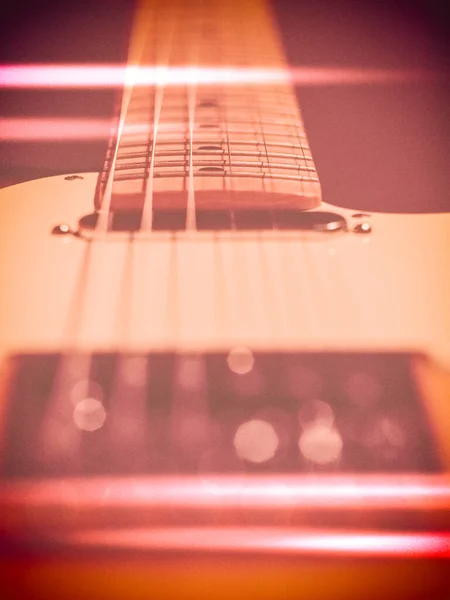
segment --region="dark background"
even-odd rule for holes
[[[450,211],[450,131],[448,61],[446,3],[418,0],[414,1],[370,2],[366,0],[274,0],[272,4],[289,61],[292,66],[350,67],[396,69],[422,69],[428,72],[439,71],[441,75],[425,82],[410,82],[299,86],[297,91],[326,201],[336,205],[358,209],[394,212],[429,212]],[[1,26],[0,59],[1,63],[117,63],[125,60],[132,5],[130,0],[51,2],[44,0],[30,8],[24,1],[0,9]],[[0,142],[0,186],[30,179],[61,173],[97,171],[101,168],[106,148],[105,141]],[[113,114],[115,93],[110,90],[2,90],[0,97],[1,117],[57,117],[108,118]]]

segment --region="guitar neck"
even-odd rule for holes
[[[115,129],[97,188],[96,207],[101,208],[111,175],[109,206],[112,210],[139,210],[151,196],[152,206],[167,206],[168,193],[170,206],[178,207],[186,205],[189,188],[193,188],[202,207],[208,207],[213,197],[214,206],[232,207],[238,204],[265,205],[276,202],[296,208],[314,208],[320,201],[320,186],[286,64],[273,20],[265,3],[257,0],[241,3],[224,0],[185,2],[180,1],[170,3],[143,1],[137,14],[131,37],[128,62],[130,78],[123,92]]]

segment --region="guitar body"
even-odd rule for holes
[[[137,235],[131,244],[129,235],[120,233],[94,241],[68,236],[51,235],[52,228],[62,222],[75,230],[81,217],[91,212],[97,174],[84,174],[82,179],[67,180],[63,175],[9,187],[1,192],[1,234],[2,244],[1,277],[1,356],[24,351],[55,351],[80,346],[88,351],[228,350],[240,344],[253,349],[340,350],[407,350],[427,352],[442,363],[450,366],[450,280],[447,261],[450,254],[450,214],[407,215],[374,213],[368,218],[373,230],[369,235],[347,232],[307,233],[301,231],[237,232],[158,232],[151,238]],[[362,219],[353,218],[354,211],[322,205],[321,209],[334,211],[346,218],[350,229]]]

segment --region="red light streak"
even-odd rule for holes
[[[117,478],[41,480],[33,482],[5,483],[0,491],[0,502],[6,515],[34,515],[38,534],[57,544],[157,550],[169,550],[266,553],[286,555],[316,554],[373,556],[450,557],[450,531],[392,532],[369,530],[347,530],[285,526],[190,526],[162,525],[151,528],[133,527],[117,530],[108,527],[92,528],[92,516],[98,511],[104,524],[116,525],[117,508],[121,514],[138,515],[143,510],[146,515],[168,509],[195,519],[195,510],[199,510],[203,518],[217,509],[251,515],[254,511],[294,509],[320,511],[356,510],[360,512],[397,509],[406,514],[410,510],[426,511],[443,510],[447,516],[450,509],[450,484],[447,476],[386,475],[364,476],[279,476],[241,478],[233,476]],[[51,527],[61,517],[69,529]],[[70,515],[72,510],[78,518],[73,523]],[[46,526],[50,514],[50,528]]]
[[[121,87],[127,82],[137,86],[207,84],[229,85],[270,83],[282,85],[289,80],[298,85],[328,85],[419,81],[438,78],[441,74],[416,70],[403,70],[323,68],[309,67],[282,69],[225,67],[221,68],[181,67],[138,67],[134,68],[117,65],[6,65],[0,68],[0,88],[94,88]]]
[[[59,118],[13,118],[11,119],[0,119],[0,140],[7,141],[36,141],[91,140],[107,138],[111,131],[111,121],[103,119]],[[148,132],[152,125],[148,123],[131,123],[125,125],[124,132],[131,134],[143,132]],[[159,130],[178,132],[184,131],[184,123],[175,123],[167,124],[159,124]]]
[[[0,492],[0,504],[52,505],[68,501],[76,503],[78,507],[99,505],[105,508],[109,506],[132,507],[158,507],[165,506],[193,508],[235,507],[248,509],[293,506],[305,508],[336,509],[358,508],[363,510],[378,509],[419,509],[450,508],[450,483],[445,476],[386,475],[374,476],[288,476],[246,477],[206,475],[202,477],[168,477],[116,478],[43,480],[35,483],[31,482],[4,484]]]
[[[22,141],[69,140],[78,140],[99,139],[108,137],[111,129],[111,122],[107,120],[81,119],[73,119],[53,118],[49,119],[31,118],[16,118],[14,119],[0,119],[0,139],[6,141]]]
[[[423,534],[409,533],[394,533],[359,532],[355,533],[337,532],[328,532],[313,530],[258,527],[245,528],[227,527],[184,527],[182,528],[166,528],[119,530],[89,530],[52,539],[66,543],[102,547],[167,550],[212,551],[240,553],[250,552],[284,554],[316,554],[423,557],[431,556],[450,557],[450,534],[442,533]]]

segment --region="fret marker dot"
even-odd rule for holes
[[[213,166],[204,166],[199,168],[199,171],[204,172],[224,172],[224,168],[223,167]]]
[[[217,103],[213,100],[205,100],[198,103],[197,107],[200,108],[217,108]]]
[[[222,149],[220,146],[214,145],[203,145],[198,148],[199,151],[222,151]]]

